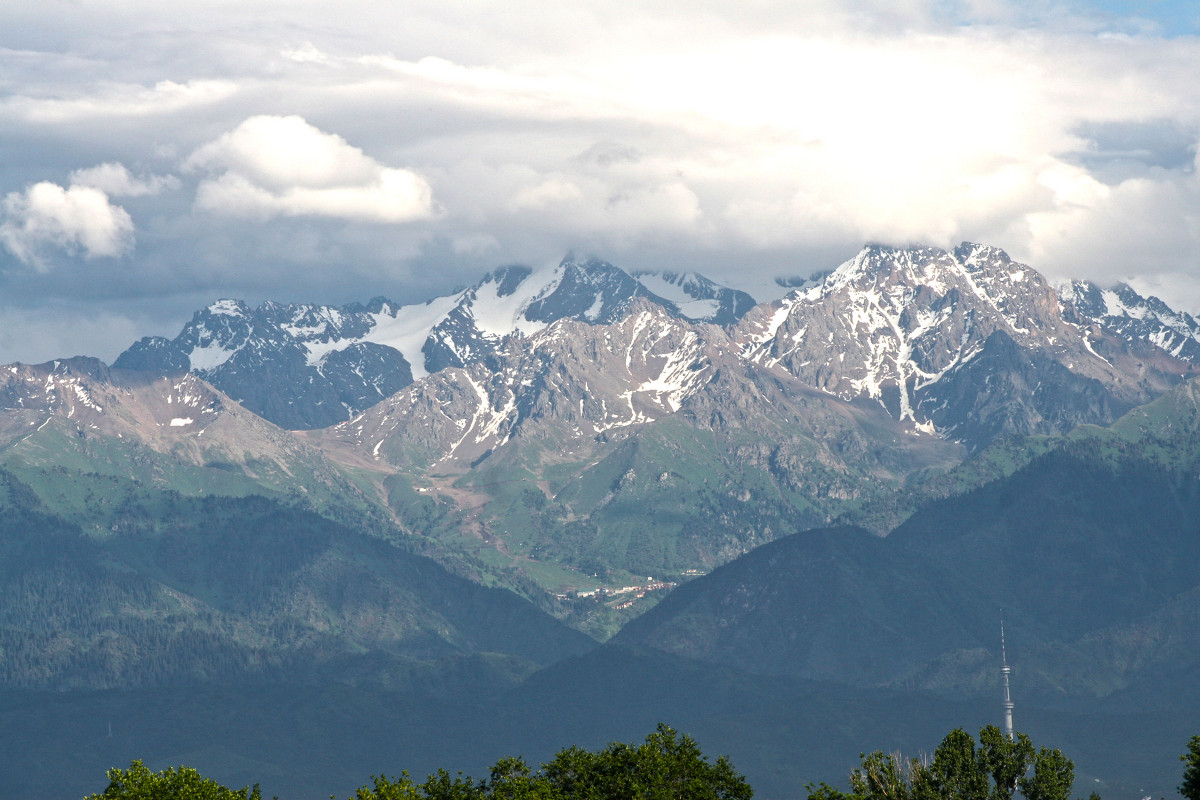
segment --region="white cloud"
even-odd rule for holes
[[[335,134],[324,133],[300,117],[259,115],[248,119],[231,131],[195,151],[185,162],[185,169],[206,171],[214,176],[203,180],[197,189],[196,208],[219,214],[275,216],[315,216],[385,223],[408,222],[432,217],[434,212],[429,183],[412,171],[384,166]]]
[[[109,203],[114,242],[139,243],[117,283],[75,262],[69,282],[28,270],[6,274],[3,301],[68,293],[85,303],[137,292],[190,314],[194,297],[242,291],[256,299],[348,300],[375,294],[447,290],[502,262],[555,260],[568,248],[593,252],[626,267],[684,266],[730,280],[810,273],[850,256],[866,239],[948,245],[967,238],[1000,246],[1045,272],[1162,287],[1165,300],[1200,311],[1200,185],[1193,161],[1200,135],[1200,37],[1159,36],[1118,15],[1092,13],[1078,0],[815,0],[803,3],[562,0],[536,7],[482,0],[414,0],[403,4],[201,0],[184,15],[169,4],[122,0],[101,5],[15,4],[0,44],[0,158],[1,248],[48,259],[55,247],[94,257],[105,245],[85,246],[82,223],[35,224],[28,185],[46,178],[126,204],[133,220]],[[190,191],[172,193],[171,171]]]
[[[167,191],[178,189],[180,184],[177,177],[169,175],[163,176],[151,175],[136,179],[124,165],[117,162],[105,162],[94,167],[73,171],[70,175],[70,180],[73,185],[89,187],[100,190],[110,197],[128,197],[151,196]]]
[[[0,112],[28,122],[43,124],[70,124],[104,119],[154,116],[176,114],[187,109],[211,105],[230,97],[236,92],[236,84],[225,80],[198,80],[181,83],[164,79],[150,86],[133,83],[105,83],[87,86],[73,97],[43,96],[23,93],[0,100]]]
[[[518,209],[544,210],[580,202],[584,199],[583,192],[571,181],[558,177],[551,177],[534,186],[530,186],[520,190],[513,199],[513,206]]]
[[[66,189],[52,182],[39,182],[18,193],[9,193],[2,202],[3,217],[0,226],[0,242],[18,259],[40,270],[48,268],[42,253],[48,248],[65,250],[69,253],[91,258],[120,256],[132,250],[134,243],[134,227],[131,217],[123,208],[111,204],[104,192],[92,187],[72,185]]]
[[[831,20],[811,31],[798,24],[715,32],[704,20],[677,18],[678,34],[658,48],[630,48],[630,28],[604,19],[616,36],[595,36],[607,46],[563,57],[556,51],[531,51],[517,67],[452,61],[443,57],[364,56],[339,59],[324,51],[329,75],[353,94],[405,110],[411,102],[458,123],[421,145],[420,154],[434,164],[445,227],[491,225],[500,241],[511,241],[513,227],[548,240],[586,242],[619,259],[641,245],[676,246],[685,234],[690,248],[726,253],[740,249],[739,269],[764,251],[854,248],[866,239],[951,245],[963,238],[987,240],[1032,259],[1057,216],[1075,215],[1103,188],[1098,178],[1070,158],[1085,145],[1076,131],[1084,123],[1167,119],[1185,127],[1200,125],[1200,94],[1186,77],[1200,53],[1200,42],[1149,40],[997,28],[908,27],[904,20],[927,20],[930,4],[918,2],[897,13],[897,24],[848,35],[837,27],[848,19],[837,4],[825,4]],[[995,4],[981,3],[978,12],[994,20],[1014,16]],[[602,146],[626,154],[621,158],[585,158]],[[1200,239],[1190,246],[1200,257]]]

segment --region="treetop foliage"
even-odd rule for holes
[[[202,777],[195,769],[189,767],[169,768],[153,773],[139,760],[134,760],[126,771],[115,767],[106,772],[110,783],[102,793],[88,796],[85,800],[182,800],[261,800],[259,785],[234,790],[223,786],[213,780]]]
[[[1178,788],[1179,793],[1187,800],[1200,800],[1200,734],[1190,738],[1188,745],[1188,752],[1180,756],[1180,760],[1184,762],[1185,766],[1182,782]]]
[[[978,747],[972,736],[961,729],[950,731],[934,753],[932,759],[904,759],[898,754],[885,754],[878,750],[862,757],[862,764],[850,774],[851,792],[843,792],[824,783],[808,786],[809,800],[1011,800],[1017,790],[1028,800],[1069,800],[1074,780],[1074,763],[1056,749],[1041,748],[1036,751],[1026,735],[1017,733],[1011,741],[994,725],[981,729]]]
[[[596,753],[573,746],[562,751],[535,772],[521,758],[508,757],[494,764],[487,779],[477,780],[441,769],[418,785],[405,772],[396,777],[372,776],[372,784],[359,788],[349,800],[752,800],[753,790],[742,775],[736,772],[724,756],[710,764],[694,740],[662,723],[641,745],[614,743]],[[194,769],[183,767],[152,773],[139,761],[134,761],[128,770],[109,769],[107,790],[84,800],[261,800],[259,786],[233,791],[199,775]]]
[[[487,780],[476,781],[460,775],[452,777],[442,769],[419,786],[404,775],[398,778],[375,777],[372,786],[360,788],[352,800],[567,800],[750,800],[754,791],[724,756],[710,764],[694,740],[662,724],[639,745],[614,743],[596,753],[573,746],[562,751],[535,773],[522,759],[510,757],[496,763]]]
[[[418,785],[404,772],[399,777],[373,776],[371,784],[359,788],[348,800],[751,800],[754,790],[723,756],[710,764],[694,740],[662,723],[641,745],[614,743],[594,753],[572,745],[535,771],[520,757],[503,758],[491,768],[489,778],[480,780],[441,769]],[[1027,736],[1018,732],[1011,741],[993,725],[981,729],[978,742],[961,728],[950,731],[930,758],[903,758],[898,754],[870,753],[850,775],[850,792],[844,792],[824,783],[807,785],[808,800],[1011,800],[1017,791],[1027,800],[1069,800],[1073,786],[1075,765],[1057,749],[1035,748]],[[109,786],[101,793],[87,796],[84,800],[261,800],[259,785],[231,790],[185,766],[152,772],[136,759],[126,771],[115,767],[107,771]],[[1200,734],[1189,740],[1180,792],[1186,800],[1200,800]]]

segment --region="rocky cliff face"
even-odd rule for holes
[[[1176,312],[1156,297],[1143,297],[1126,284],[1118,284],[1112,288],[1104,289],[1089,281],[1073,281],[1061,289],[1062,298],[1069,304],[1082,322],[1099,326],[1110,331],[1127,342],[1142,342],[1158,348],[1174,357],[1193,363],[1200,361],[1200,322],[1186,312]]]
[[[735,331],[745,358],[766,367],[782,369],[804,382],[845,399],[868,398],[882,404],[892,415],[980,447],[1002,432],[1061,433],[1082,422],[1102,423],[1167,389],[1192,369],[1168,357],[1162,350],[1085,321],[1068,311],[1042,275],[993,248],[965,243],[954,250],[868,247],[812,288],[794,292],[775,304],[760,306],[744,318]]]
[[[846,500],[858,496],[867,475],[886,487],[918,468],[954,463],[962,455],[958,445],[889,416],[877,404],[855,404],[810,388],[794,377],[739,358],[725,328],[687,324],[648,300],[639,300],[621,322],[601,326],[563,319],[531,337],[510,340],[494,364],[447,369],[411,386],[360,415],[309,439],[363,454],[386,468],[409,474],[428,472],[461,474],[486,464],[535,461],[534,473],[557,463],[566,474],[580,474],[633,440],[677,437],[679,458],[700,457],[688,448],[702,446],[714,486],[746,471],[761,473],[769,483],[815,498]],[[656,475],[682,465],[659,463]]]
[[[510,338],[489,362],[443,370],[333,429],[334,435],[399,464],[409,463],[417,452],[419,461],[451,460],[469,464],[518,436],[552,442],[591,441],[607,432],[653,421],[673,412],[710,380],[724,335],[719,328],[697,329],[646,298],[631,302],[626,316],[612,324],[599,326],[564,318],[530,337]]]
[[[1133,406],[1148,401],[1196,370],[1187,357],[1200,346],[1199,323],[1125,287],[1105,291],[1078,282],[1058,294],[1039,273],[992,247],[965,243],[954,249],[869,247],[836,269],[777,301],[751,308],[750,297],[690,273],[627,273],[601,260],[569,257],[551,270],[508,267],[494,271],[463,292],[419,305],[399,306],[382,299],[341,308],[264,304],[256,309],[224,300],[197,314],[175,340],[144,339],[120,357],[116,366],[166,373],[188,368],[268,420],[292,429],[327,427],[356,418],[336,436],[362,443],[374,458],[397,448],[394,459],[424,463],[446,459],[471,464],[518,435],[577,450],[610,433],[702,406],[714,430],[730,419],[773,418],[795,398],[806,397],[810,410],[794,415],[801,428],[817,406],[812,391],[848,402],[875,404],[902,427],[948,438],[975,450],[1003,434],[1062,433],[1081,423],[1106,423]],[[770,383],[773,401],[746,399]],[[386,399],[377,411],[356,417]]]
[[[237,300],[222,300],[197,313],[174,340],[147,336],[118,357],[115,367],[167,374],[191,370],[266,419],[289,429],[322,428],[341,422],[400,390],[414,379],[449,368],[480,364],[493,368],[506,337],[531,335],[562,318],[603,325],[623,320],[635,299],[645,299],[681,320],[733,322],[754,305],[750,296],[693,275],[644,273],[638,279],[603,260],[567,258],[554,269],[537,271],[517,265],[496,270],[465,291],[421,304],[401,306],[382,298],[341,307],[265,303],[254,310]],[[663,298],[648,289],[646,284],[663,285],[672,299]]]

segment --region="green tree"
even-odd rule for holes
[[[352,800],[419,800],[420,796],[416,788],[406,772],[403,772],[399,778],[389,778],[385,775],[372,776],[372,786],[358,789]]]
[[[1017,732],[1013,739],[1009,739],[995,726],[987,726],[980,731],[980,746],[977,756],[980,768],[993,780],[991,795],[992,800],[1010,800],[1017,788],[1018,782],[1026,773],[1034,760],[1034,748],[1027,735]]]
[[[1180,756],[1180,760],[1184,762],[1185,766],[1182,782],[1178,788],[1179,793],[1188,800],[1200,800],[1200,735],[1191,737],[1188,743],[1188,752]]]
[[[502,760],[492,767],[490,779],[487,785],[487,795],[495,800],[554,800],[562,796],[544,775],[532,775],[530,768],[522,758],[509,757]]]
[[[109,785],[102,793],[90,795],[86,800],[178,800],[183,797],[189,800],[261,800],[259,785],[232,790],[200,775],[196,770],[189,767],[169,768],[153,773],[139,760],[134,760],[126,771],[115,767],[108,770]]]
[[[875,751],[868,755],[860,754],[861,764],[850,773],[851,792],[846,794],[823,782],[816,785],[811,784],[806,787],[810,800],[908,800],[919,795],[927,784],[925,767],[915,759],[905,760],[897,753],[885,754],[881,751]]]
[[[963,729],[956,729],[947,734],[937,749],[929,766],[918,775],[914,787],[915,795],[922,800],[986,800],[989,796],[989,774],[981,768],[976,752],[974,738]]]
[[[1015,790],[1020,790],[1027,800],[1068,800],[1073,783],[1074,765],[1060,751],[1043,748],[1036,753],[1027,735],[1017,734],[1011,741],[992,725],[981,730],[979,748],[971,735],[960,729],[953,730],[944,738],[928,763],[912,759],[905,761],[899,754],[885,755],[879,751],[860,757],[863,761],[850,775],[851,790],[848,794],[824,783],[807,785],[809,800],[1011,800]]]
[[[1068,800],[1072,791],[1074,776],[1074,763],[1058,750],[1041,747],[1033,760],[1033,774],[1022,777],[1019,782],[1020,791],[1027,800]]]
[[[750,800],[754,791],[723,755],[712,764],[703,756],[696,742],[686,736],[661,723],[642,745],[635,747],[621,743],[610,744],[604,751],[590,752],[574,747],[562,751],[550,762],[544,765],[542,773],[551,785],[550,790],[562,796],[582,800]]]
[[[905,764],[899,753],[886,755],[881,752],[876,751],[865,758],[861,767],[851,774],[851,784],[856,795],[873,800],[906,800],[913,795],[913,787],[921,785],[920,774],[924,771],[920,764],[914,760]]]
[[[430,800],[475,800],[486,797],[486,785],[482,782],[476,782],[468,776],[463,776],[461,772],[452,778],[445,769],[439,769],[435,774],[431,776],[419,787],[424,797]]]
[[[725,756],[710,764],[694,740],[662,724],[638,747],[616,742],[597,753],[572,746],[561,751],[535,774],[521,758],[503,758],[492,767],[489,780],[477,782],[460,774],[453,776],[441,769],[417,787],[403,774],[402,779],[373,778],[374,785],[360,788],[351,800],[751,800],[753,791],[742,775],[736,772]]]

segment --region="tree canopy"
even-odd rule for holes
[[[639,745],[614,743],[595,753],[575,746],[563,750],[535,772],[520,757],[503,758],[492,767],[488,779],[478,780],[441,769],[418,785],[405,772],[396,777],[372,776],[371,784],[359,788],[349,800],[751,800],[754,791],[724,756],[710,763],[693,739],[662,724]],[[92,800],[261,800],[259,787],[230,790],[185,766],[153,773],[137,760],[126,770],[115,768],[108,771],[109,785],[104,792],[84,799]]]
[[[372,786],[362,787],[351,800],[555,800],[739,800],[751,800],[753,789],[723,755],[711,764],[691,737],[682,735],[662,723],[641,745],[614,743],[599,751],[590,751],[574,746],[561,751],[535,772],[520,758],[504,758],[492,767],[489,779],[476,782],[460,775],[452,777],[443,769],[418,786],[405,774],[398,778],[374,777]]]
[[[441,769],[418,785],[404,772],[399,777],[373,776],[370,784],[359,788],[348,800],[752,800],[753,789],[724,756],[710,763],[694,740],[662,723],[641,745],[614,743],[597,752],[571,746],[535,771],[520,757],[504,757],[491,768],[489,778],[480,780]],[[850,773],[850,792],[844,792],[825,783],[807,785],[808,800],[1011,800],[1017,791],[1027,800],[1069,800],[1073,786],[1075,765],[1057,749],[1035,747],[1026,735],[1018,733],[1010,740],[993,725],[980,730],[979,742],[960,728],[949,732],[930,758],[918,759],[877,751],[861,757],[861,764]],[[194,768],[180,766],[153,773],[138,759],[127,769],[113,768],[107,771],[109,786],[86,800],[262,800],[259,785],[233,790],[200,775]],[[1180,756],[1185,766],[1179,793],[1187,800],[1200,800],[1200,738],[1199,734],[1188,741],[1188,752]]]
[[[1180,756],[1180,760],[1184,762],[1185,766],[1182,782],[1178,788],[1179,793],[1187,800],[1200,800],[1200,735],[1190,737],[1188,744],[1188,752]]]
[[[85,800],[160,800],[185,798],[189,800],[262,800],[258,785],[235,790],[225,787],[213,780],[203,777],[191,767],[167,768],[158,772],[152,772],[139,760],[134,760],[126,771],[115,767],[106,772],[110,783],[102,793],[88,796]]]
[[[993,725],[981,729],[978,747],[973,736],[959,728],[948,733],[930,759],[904,758],[897,754],[884,754],[880,750],[863,756],[861,764],[850,773],[850,792],[844,792],[825,783],[808,786],[809,800],[1010,800],[1017,790],[1028,800],[1069,800],[1074,778],[1074,764],[1057,749],[1040,748],[1037,752],[1026,735],[1018,733],[1010,740]]]

